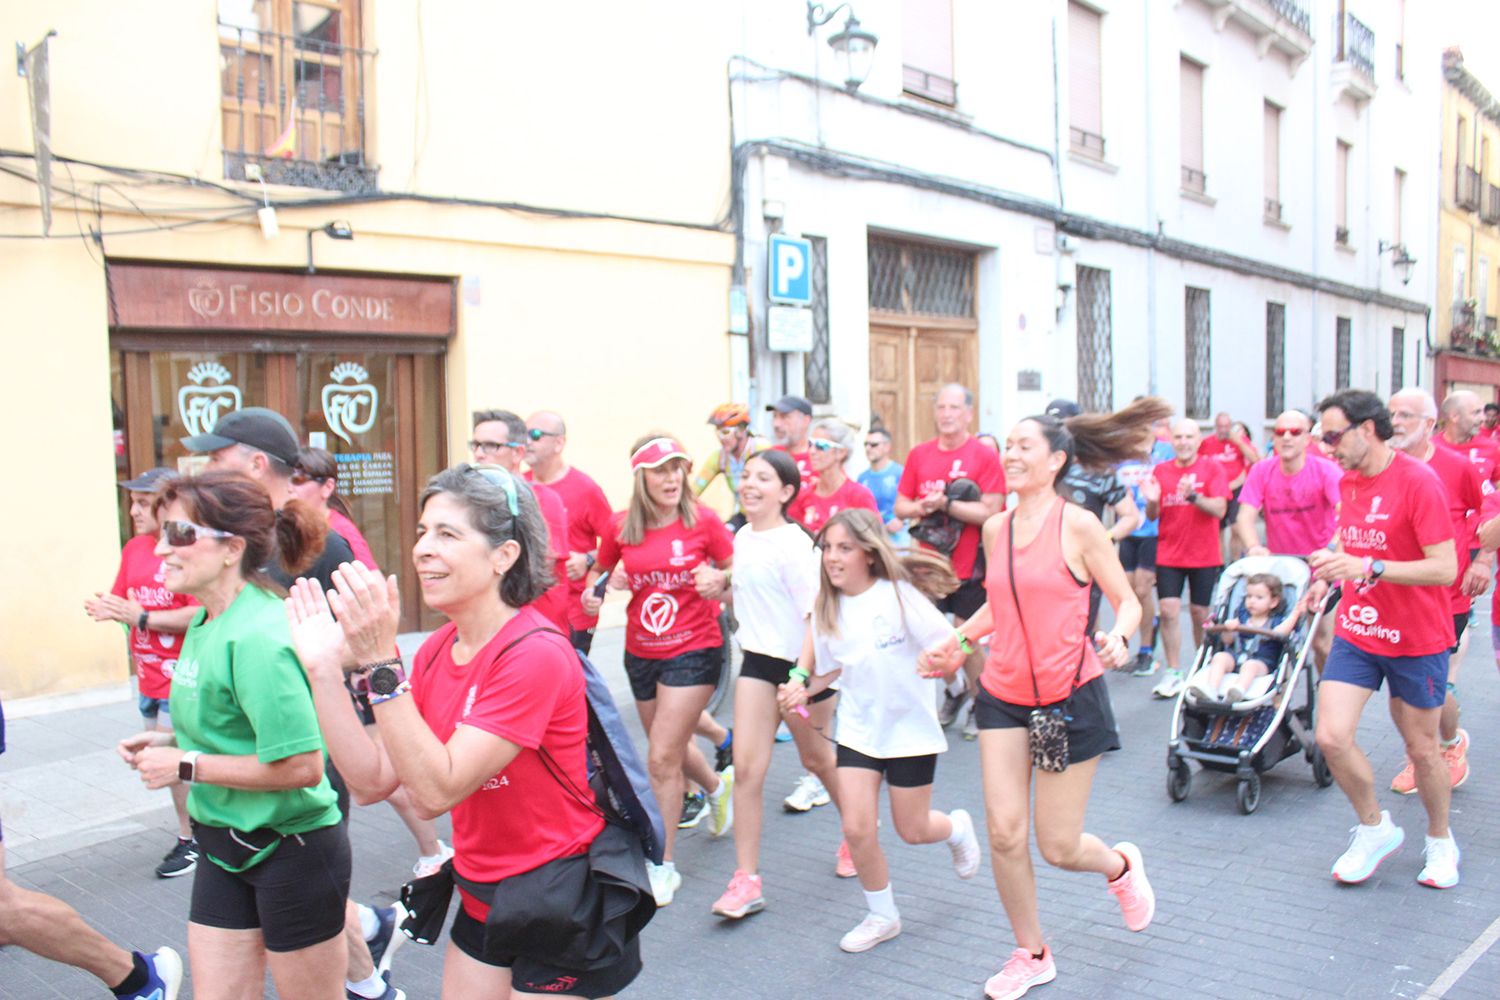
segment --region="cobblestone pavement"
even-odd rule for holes
[[[1159,901],[1155,922],[1144,934],[1127,933],[1101,878],[1059,872],[1036,860],[1043,922],[1057,957],[1060,978],[1031,994],[1048,1000],[1176,998],[1491,998],[1500,993],[1500,949],[1483,950],[1500,931],[1500,829],[1494,825],[1500,791],[1500,682],[1491,661],[1485,600],[1464,675],[1465,722],[1473,737],[1473,777],[1455,796],[1453,826],[1463,850],[1462,885],[1444,893],[1418,886],[1424,816],[1418,800],[1382,793],[1382,802],[1407,832],[1407,846],[1363,887],[1340,887],[1328,878],[1328,867],[1344,846],[1353,817],[1338,789],[1317,789],[1300,755],[1265,774],[1262,805],[1251,817],[1238,814],[1231,777],[1199,772],[1186,803],[1170,803],[1164,785],[1170,703],[1150,699],[1151,681],[1113,674],[1108,681],[1125,747],[1101,763],[1086,826],[1108,841],[1131,839],[1142,847]],[[905,930],[899,938],[860,956],[840,953],[837,939],[864,915],[859,885],[832,876],[839,821],[831,807],[796,816],[774,808],[767,813],[763,870],[767,910],[740,923],[719,921],[708,912],[734,868],[732,845],[700,829],[684,834],[677,854],[684,887],[643,936],[646,970],[626,995],[651,998],[976,998],[1013,946],[987,869],[969,883],[956,879],[944,847],[901,844],[887,821],[881,830]],[[189,879],[159,881],[151,871],[171,843],[173,821],[164,793],[145,793],[113,755],[113,741],[136,725],[131,702],[117,702],[13,720],[9,752],[0,758],[0,802],[11,878],[66,899],[115,941],[146,950],[167,943],[184,952]],[[414,846],[392,810],[381,806],[358,810],[353,819],[355,897],[377,903],[391,900],[414,859]],[[107,996],[90,977],[11,949],[0,952],[0,1000]],[[939,766],[933,804],[983,815],[976,748],[954,734]],[[438,996],[442,950],[407,944],[395,962],[396,981],[415,1000]],[[1402,763],[1399,744],[1376,696],[1359,737],[1385,781]],[[767,793],[774,805],[801,773],[789,743],[775,753]],[[596,658],[626,700],[618,629],[600,634]]]

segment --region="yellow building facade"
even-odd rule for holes
[[[2,556],[13,590],[0,613],[0,628],[15,638],[0,653],[0,698],[56,694],[124,680],[128,669],[120,630],[88,620],[82,602],[112,584],[122,543],[119,481],[154,464],[179,464],[178,438],[238,406],[273,405],[340,460],[340,486],[386,569],[406,565],[417,493],[426,474],[466,457],[472,410],[556,408],[569,422],[568,460],[598,478],[617,507],[627,500],[629,442],[649,428],[675,429],[698,452],[713,443],[703,419],[729,392],[728,290],[735,242],[726,230],[729,132],[722,57],[686,43],[643,2],[584,4],[564,19],[551,4],[424,4],[407,0],[186,0],[147,17],[130,5],[24,0],[0,6],[0,36],[34,46],[25,77],[0,73],[0,319],[10,357],[0,368],[0,400],[15,483],[3,502],[12,537]],[[50,167],[38,154],[37,134],[50,135]],[[432,624],[412,603],[406,627]]]
[[[1439,394],[1461,387],[1474,389],[1487,401],[1500,401],[1500,267],[1500,143],[1500,104],[1484,84],[1464,67],[1462,53],[1452,48],[1444,54],[1443,122],[1441,147],[1439,244],[1437,249],[1436,374]]]

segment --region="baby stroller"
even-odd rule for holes
[[[1313,737],[1318,682],[1308,661],[1317,624],[1339,599],[1334,589],[1311,616],[1304,615],[1285,639],[1275,663],[1268,663],[1269,673],[1248,686],[1239,699],[1230,703],[1201,696],[1186,682],[1174,705],[1168,748],[1167,790],[1172,800],[1179,803],[1188,797],[1192,774],[1189,761],[1197,760],[1204,769],[1234,773],[1238,780],[1237,801],[1242,814],[1254,813],[1261,800],[1261,773],[1300,751],[1310,764],[1318,787],[1328,787],[1334,779]],[[1284,607],[1290,608],[1303,598],[1310,582],[1310,568],[1301,560],[1286,556],[1260,556],[1241,559],[1226,568],[1217,584],[1208,624],[1222,624],[1233,619],[1244,598],[1247,578],[1262,573],[1276,576],[1282,582]],[[1187,678],[1207,669],[1214,653],[1232,645],[1232,634],[1208,632]],[[1299,688],[1306,689],[1300,705],[1294,708]]]

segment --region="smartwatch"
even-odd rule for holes
[[[592,569],[596,563],[597,559],[595,552],[591,551],[586,553],[585,552],[586,569]]]
[[[140,631],[146,631],[148,628],[148,621],[149,611],[143,609],[137,620],[137,629]]]
[[[368,673],[368,685],[371,696],[389,696],[406,680],[406,674],[399,660],[394,661],[384,661],[373,666]]]
[[[195,768],[197,759],[201,756],[201,751],[186,751],[180,759],[178,769],[178,777],[181,782],[192,783],[195,779]]]
[[[1184,497],[1190,504],[1196,502],[1200,495],[1196,492],[1189,492]]]
[[[1377,580],[1384,574],[1386,567],[1384,561],[1379,559],[1373,559],[1369,562],[1368,575],[1371,580]]]

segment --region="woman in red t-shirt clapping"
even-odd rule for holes
[[[815,534],[835,514],[844,509],[859,507],[879,512],[878,505],[870,489],[846,475],[845,465],[853,447],[853,433],[844,422],[836,418],[824,418],[813,424],[809,436],[809,463],[817,478],[812,488],[800,491],[788,509],[787,517]]]

